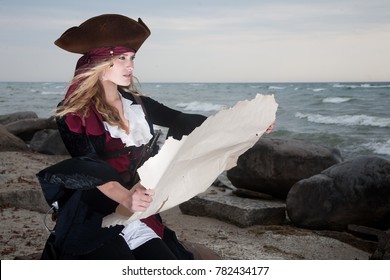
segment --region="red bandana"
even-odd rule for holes
[[[135,50],[132,49],[127,47],[117,46],[115,47],[104,47],[95,49],[90,51],[81,57],[78,61],[76,65],[76,71],[81,68],[85,68],[89,66],[90,63],[94,63],[105,59],[128,52],[134,52],[135,54]]]

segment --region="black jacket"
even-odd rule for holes
[[[105,135],[88,135],[70,131],[64,118],[58,118],[57,122],[58,128],[66,146],[72,158],[47,168],[37,174],[44,193],[54,189],[61,190],[60,205],[55,232],[55,246],[63,257],[89,253],[118,235],[124,227],[119,225],[108,228],[101,227],[103,217],[115,211],[118,204],[101,193],[96,187],[108,181],[117,181],[122,183],[119,174],[110,166],[99,158],[104,157]],[[205,120],[205,116],[193,114],[186,114],[168,107],[148,97],[141,96],[142,103],[152,134],[153,132],[153,124],[169,128],[168,135],[178,139],[188,134]],[[124,97],[138,103],[135,97],[128,93],[121,92]],[[50,205],[52,201],[47,199]]]

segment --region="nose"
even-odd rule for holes
[[[131,71],[135,70],[134,69],[134,62],[131,60],[130,59],[126,66],[127,69]]]

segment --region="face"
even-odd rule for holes
[[[101,77],[101,82],[110,82],[120,86],[129,86],[131,83],[131,79],[134,68],[134,64],[135,54],[134,52],[128,52],[118,56],[113,59],[113,65],[104,71]]]

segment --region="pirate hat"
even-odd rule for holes
[[[103,14],[89,19],[78,26],[71,27],[60,36],[55,42],[57,46],[67,51],[75,53],[84,54],[94,49],[103,47],[120,46],[126,47],[137,51],[150,34],[150,30],[143,22],[140,18],[136,21],[123,15],[113,14]]]

